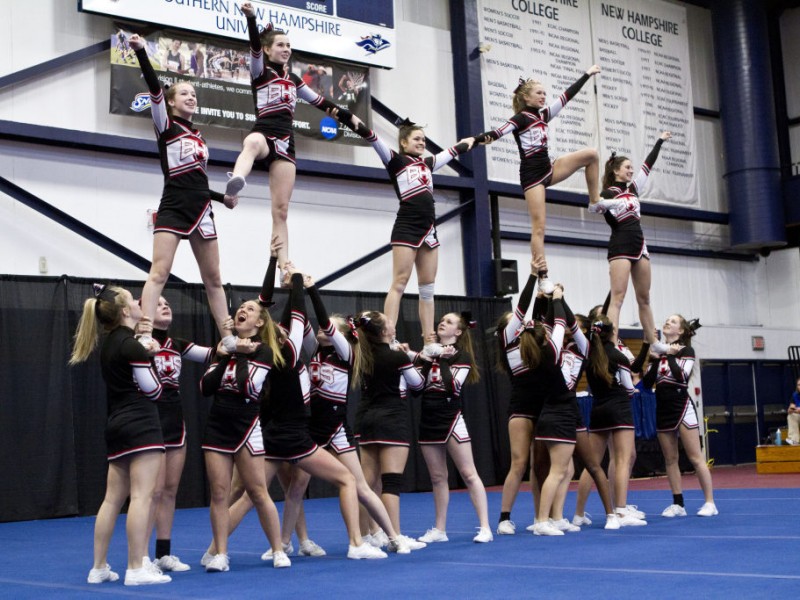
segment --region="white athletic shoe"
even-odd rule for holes
[[[154,561],[154,564],[163,571],[183,572],[192,569],[188,564],[182,563],[178,557],[174,555],[166,555],[159,558]]]
[[[212,559],[205,567],[206,572],[212,573],[215,572],[225,572],[229,571],[229,558],[227,554],[216,554]]]
[[[664,509],[661,514],[662,517],[672,518],[677,517],[683,517],[688,516],[684,507],[676,504],[672,504]]]
[[[119,575],[111,570],[110,565],[106,563],[104,567],[99,569],[93,568],[90,571],[87,578],[87,583],[92,584],[97,584],[105,582],[114,582],[119,579]]]
[[[413,551],[418,550],[425,548],[427,544],[404,535],[397,536],[407,545],[409,549]],[[387,539],[387,545],[388,543],[388,537]]]
[[[124,585],[129,586],[150,585],[167,583],[171,581],[171,577],[161,573],[160,569],[150,562],[149,557],[143,557],[142,566],[137,569],[127,569],[125,578]]]
[[[298,554],[302,556],[319,557],[326,556],[326,551],[312,540],[307,539],[299,544]]]
[[[588,513],[584,513],[583,515],[579,515],[575,514],[572,520],[572,524],[578,526],[591,526],[592,524],[591,515]]]
[[[483,528],[479,528],[477,534],[473,538],[473,542],[478,543],[485,543],[492,542],[494,538],[490,528],[487,527]]]
[[[573,524],[566,518],[563,518],[559,520],[550,520],[553,526],[554,526],[561,531],[567,533],[578,532],[582,531],[580,527]]]
[[[439,343],[433,342],[426,344],[423,348],[423,353],[429,357],[437,357],[441,355],[445,347]]]
[[[559,530],[551,521],[541,521],[536,523],[534,529],[533,534],[539,536],[561,536],[565,535],[563,531]]]
[[[291,561],[285,552],[278,552],[274,554],[272,559],[273,563],[273,568],[286,568],[291,567]]]
[[[228,335],[223,337],[221,341],[224,348],[227,352],[231,354],[236,352],[237,342],[237,337],[233,335]]]
[[[356,560],[365,559],[383,559],[388,557],[388,555],[380,549],[373,546],[367,543],[363,543],[359,546],[349,545],[348,549],[347,558]]]
[[[552,282],[547,275],[543,276],[539,276],[538,281],[538,290],[542,293],[546,295],[550,295],[555,291],[555,286]]]
[[[707,517],[719,515],[719,511],[714,503],[707,502],[698,510],[697,514],[698,516]]]
[[[538,521],[535,519],[534,518],[534,522],[526,527],[526,530],[530,532],[533,532],[535,528],[535,526]]]
[[[641,520],[646,520],[646,514],[642,511],[638,510],[638,505],[632,505],[628,504],[625,508],[626,514],[633,516]]]
[[[232,196],[230,197],[238,196],[241,191],[243,190],[246,185],[246,181],[244,177],[235,175],[231,171],[227,174],[229,178],[226,186],[225,195]]]
[[[426,533],[418,538],[417,537],[418,541],[426,543],[446,542],[450,540],[449,539],[446,532],[433,527],[434,528],[428,529]]]
[[[514,522],[509,520],[504,520],[499,523],[495,532],[499,535],[515,535],[516,526]]]
[[[608,514],[606,518],[606,522],[604,528],[604,529],[609,530],[617,530],[621,528],[620,520],[616,514]]]
[[[288,543],[282,543],[283,551],[288,555],[294,554],[294,549],[291,541]],[[273,553],[271,548],[261,555],[261,560],[266,561],[273,560]]]
[[[638,518],[632,515],[628,514],[621,514],[617,510],[617,516],[621,527],[638,526],[646,526],[647,524],[646,520]]]
[[[378,531],[371,535],[372,539],[368,542],[375,547],[382,548],[388,545],[389,539],[386,533],[380,528]]]
[[[402,538],[402,536],[397,537],[399,538],[389,540],[387,547],[387,552],[391,553],[404,554],[411,554],[411,549],[405,542]],[[366,536],[362,536],[362,539],[366,539]]]
[[[201,558],[200,562],[201,566],[205,567],[213,558],[215,556],[206,551]]]

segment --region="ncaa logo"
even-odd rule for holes
[[[330,140],[336,137],[338,133],[338,124],[336,120],[330,117],[324,117],[320,122],[320,132],[324,138]]]
[[[138,93],[135,97],[130,106],[130,109],[137,113],[142,112],[148,109],[151,105],[151,101],[149,93]]]

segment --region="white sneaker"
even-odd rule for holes
[[[646,514],[642,511],[638,510],[638,505],[632,505],[628,504],[625,508],[627,514],[635,517],[641,520],[646,520]]]
[[[533,532],[535,528],[535,526],[538,521],[536,520],[534,520],[534,522],[526,527],[526,530],[530,532]]]
[[[365,559],[381,559],[386,558],[389,556],[380,549],[373,546],[367,543],[363,543],[359,546],[349,545],[348,549],[347,558],[356,560]]]
[[[795,445],[796,443],[791,438],[787,438],[785,441],[786,444],[791,445]]]
[[[566,518],[563,518],[559,520],[550,520],[551,523],[558,529],[563,532],[580,532],[581,528],[573,524]]]
[[[229,571],[229,558],[227,554],[216,554],[211,560],[205,567],[206,572],[225,572]]]
[[[93,568],[91,569],[87,578],[87,583],[92,584],[97,584],[105,582],[114,582],[119,579],[119,575],[115,572],[111,571],[110,565],[107,562],[104,567],[99,569]]]
[[[144,348],[149,349],[151,344],[153,340],[152,336],[148,334],[143,334],[136,337],[139,342]]]
[[[159,558],[154,561],[154,564],[163,571],[181,572],[190,570],[191,568],[188,564],[182,563],[178,557],[174,555],[166,555]]]
[[[207,551],[206,551],[201,558],[200,562],[201,566],[205,567],[212,560],[214,556]]]
[[[365,535],[362,535],[362,540],[363,542],[372,544],[373,542],[373,536],[369,533]]]
[[[397,538],[389,540],[387,546],[387,550],[389,553],[406,554],[411,554],[411,549],[405,542],[402,538],[402,535]],[[362,535],[362,539],[366,539],[366,537]]]
[[[124,585],[129,586],[150,585],[167,583],[171,581],[171,577],[163,574],[156,566],[151,563],[148,557],[144,557],[142,563],[142,567],[135,569],[127,569],[125,578]]]
[[[572,524],[578,526],[591,526],[592,524],[591,515],[588,513],[584,513],[583,515],[579,515],[575,514],[572,520]]]
[[[550,295],[555,291],[555,286],[547,275],[538,277],[538,290],[542,293],[546,295]]]
[[[237,337],[233,335],[230,335],[223,337],[221,341],[224,348],[227,352],[232,354],[236,352],[237,342]]]
[[[719,514],[719,512],[715,504],[710,502],[707,502],[698,510],[697,515],[699,516],[706,517],[715,516]]]
[[[499,523],[496,531],[498,535],[514,535],[515,533],[516,527],[513,521],[508,520],[504,520]]]
[[[273,568],[286,568],[291,567],[291,561],[285,552],[278,552],[274,554],[272,559],[273,563]]]
[[[620,514],[618,510],[617,515],[621,527],[638,526],[646,526],[647,524],[646,520],[640,519],[630,514]]]
[[[244,177],[235,175],[231,171],[227,174],[229,178],[226,186],[225,195],[232,196],[230,197],[238,196],[241,191],[243,190],[246,185],[246,181]]]
[[[687,516],[685,508],[676,504],[672,504],[664,509],[661,514],[662,517],[672,518],[677,517],[683,517]]]
[[[565,535],[563,531],[559,530],[552,522],[548,521],[541,521],[536,523],[534,529],[533,534],[539,536],[561,536]]]
[[[473,537],[473,542],[478,543],[485,543],[492,542],[494,538],[490,528],[485,527],[478,529],[478,533]]]
[[[404,535],[397,536],[407,545],[409,549],[413,551],[418,550],[425,548],[427,544]]]
[[[380,528],[376,533],[372,534],[369,543],[375,547],[382,548],[389,544],[389,539],[386,533]]]
[[[426,344],[423,348],[423,353],[430,357],[437,357],[441,355],[445,347],[439,343],[433,342]]]
[[[449,539],[445,531],[440,530],[434,527],[435,528],[428,529],[426,533],[418,538],[417,537],[418,541],[426,543],[446,542],[450,540]]]
[[[319,557],[326,556],[326,551],[313,541],[308,538],[299,544],[299,549],[298,554],[302,556]]]
[[[618,530],[621,526],[619,518],[614,514],[608,514],[606,520],[605,524],[604,529],[609,530]]]
[[[291,541],[288,543],[282,543],[283,551],[288,555],[294,554],[294,549]],[[273,560],[273,552],[271,548],[261,555],[261,560],[266,561]]]

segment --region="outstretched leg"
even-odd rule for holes
[[[401,299],[406,287],[416,260],[417,253],[417,249],[404,246],[394,245],[392,248],[392,262],[393,266],[392,283],[385,300],[384,307],[384,313],[396,324],[398,319]]]

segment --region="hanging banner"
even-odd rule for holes
[[[547,90],[548,104],[554,101],[593,64],[589,7],[586,0],[531,1],[527,0],[478,0],[478,18],[482,51],[482,81],[486,130],[495,129],[513,115],[511,97],[520,77],[537,79]],[[548,145],[551,159],[582,148],[598,146],[598,132],[593,81],[591,79],[549,124]],[[519,184],[519,152],[514,137],[510,134],[487,146],[488,175],[491,180]],[[553,188],[585,194],[587,190],[582,170]]]
[[[482,80],[486,129],[495,129],[512,114],[511,96],[520,76],[543,82],[550,102],[593,64],[599,64],[602,73],[593,78],[550,124],[549,146],[551,159],[586,146],[598,148],[601,155],[601,168],[612,151],[629,156],[636,167],[643,162],[662,130],[672,131],[673,139],[666,143],[642,195],[647,199],[685,205],[699,205],[693,107],[686,9],[678,5],[656,0],[478,0],[482,58]],[[518,183],[519,152],[511,134],[487,147],[488,175],[494,181]],[[582,172],[553,187],[583,194],[587,192]]]
[[[250,54],[248,47],[237,44],[220,45],[220,40],[186,37],[168,37],[166,32],[158,32],[145,37],[148,56],[162,84],[171,85],[183,81],[191,82],[196,89],[198,106],[193,122],[199,125],[206,124],[249,130],[256,121],[249,69]],[[349,65],[325,58],[313,58],[294,51],[290,67],[310,88],[339,106],[350,110],[371,127],[369,72],[368,67]],[[110,110],[112,114],[149,116],[150,98],[135,54],[126,41],[133,33],[119,27],[111,37],[111,87]],[[315,107],[298,98],[293,122],[295,133],[325,141],[335,140],[354,145],[365,145],[366,141]]]
[[[653,0],[591,0],[594,52],[602,71],[597,80],[601,134],[601,166],[612,151],[630,157],[637,171],[662,131],[672,131],[673,138],[665,143],[654,169],[641,195],[647,200],[658,200],[685,205],[697,205],[699,201],[692,89],[690,71],[689,34],[685,8],[675,4]]]
[[[302,51],[377,67],[394,68],[396,63],[394,16],[394,0],[285,0],[278,2],[251,0],[260,28],[271,22],[275,27],[288,32],[293,47]],[[196,32],[202,35],[227,37],[244,41],[248,39],[246,19],[240,11],[241,1],[227,0],[78,0],[78,9],[82,11]]]

